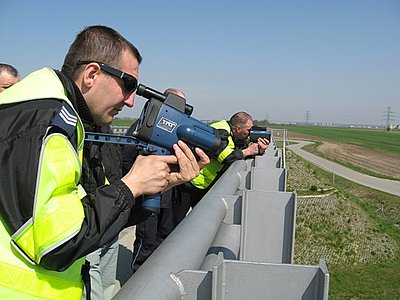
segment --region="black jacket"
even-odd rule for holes
[[[49,98],[15,104],[0,110],[1,129],[0,134],[0,177],[2,181],[0,192],[0,213],[11,234],[18,230],[24,223],[32,217],[34,203],[35,185],[38,170],[41,140],[52,120],[63,104],[60,100]],[[88,254],[115,238],[124,227],[130,215],[131,209],[135,203],[135,199],[127,186],[121,180],[116,180],[109,185],[104,185],[104,168],[99,166],[92,158],[96,156],[97,150],[92,153],[85,146],[81,179],[81,183],[88,195],[82,199],[85,217],[80,230],[77,234],[60,246],[43,256],[40,263],[44,267],[51,270],[63,271],[71,265],[75,260]],[[95,129],[92,116],[81,93],[76,85],[58,71],[57,74],[66,90],[67,96],[72,103],[86,127]],[[76,146],[76,131],[70,135],[60,129],[54,128],[69,137],[72,144]]]

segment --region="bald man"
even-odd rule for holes
[[[16,83],[20,80],[19,75],[17,69],[10,65],[6,64],[0,63],[0,92],[4,92],[3,91]]]

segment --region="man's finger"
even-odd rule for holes
[[[180,140],[178,142],[179,149],[180,148],[186,156],[188,158],[191,160],[193,160],[195,159],[194,155],[192,151],[187,145],[187,144]]]
[[[167,164],[176,164],[178,161],[176,156],[172,155],[168,155],[162,156],[164,155],[158,155],[157,158],[161,161],[166,163]]]
[[[196,147],[195,149],[196,153],[197,154],[199,158],[198,165],[200,168],[201,169],[203,168],[210,163],[210,159],[205,152],[201,149]]]

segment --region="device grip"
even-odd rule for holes
[[[160,212],[160,205],[161,195],[159,192],[158,194],[148,195],[143,196],[143,200],[142,207],[143,208],[150,212],[159,214],[158,213]]]

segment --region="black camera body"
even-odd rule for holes
[[[257,126],[253,126],[250,131],[249,136],[249,141],[253,143],[256,143],[259,137],[260,138],[264,138],[268,140],[269,141],[271,141],[271,131],[270,131],[265,128]]]

